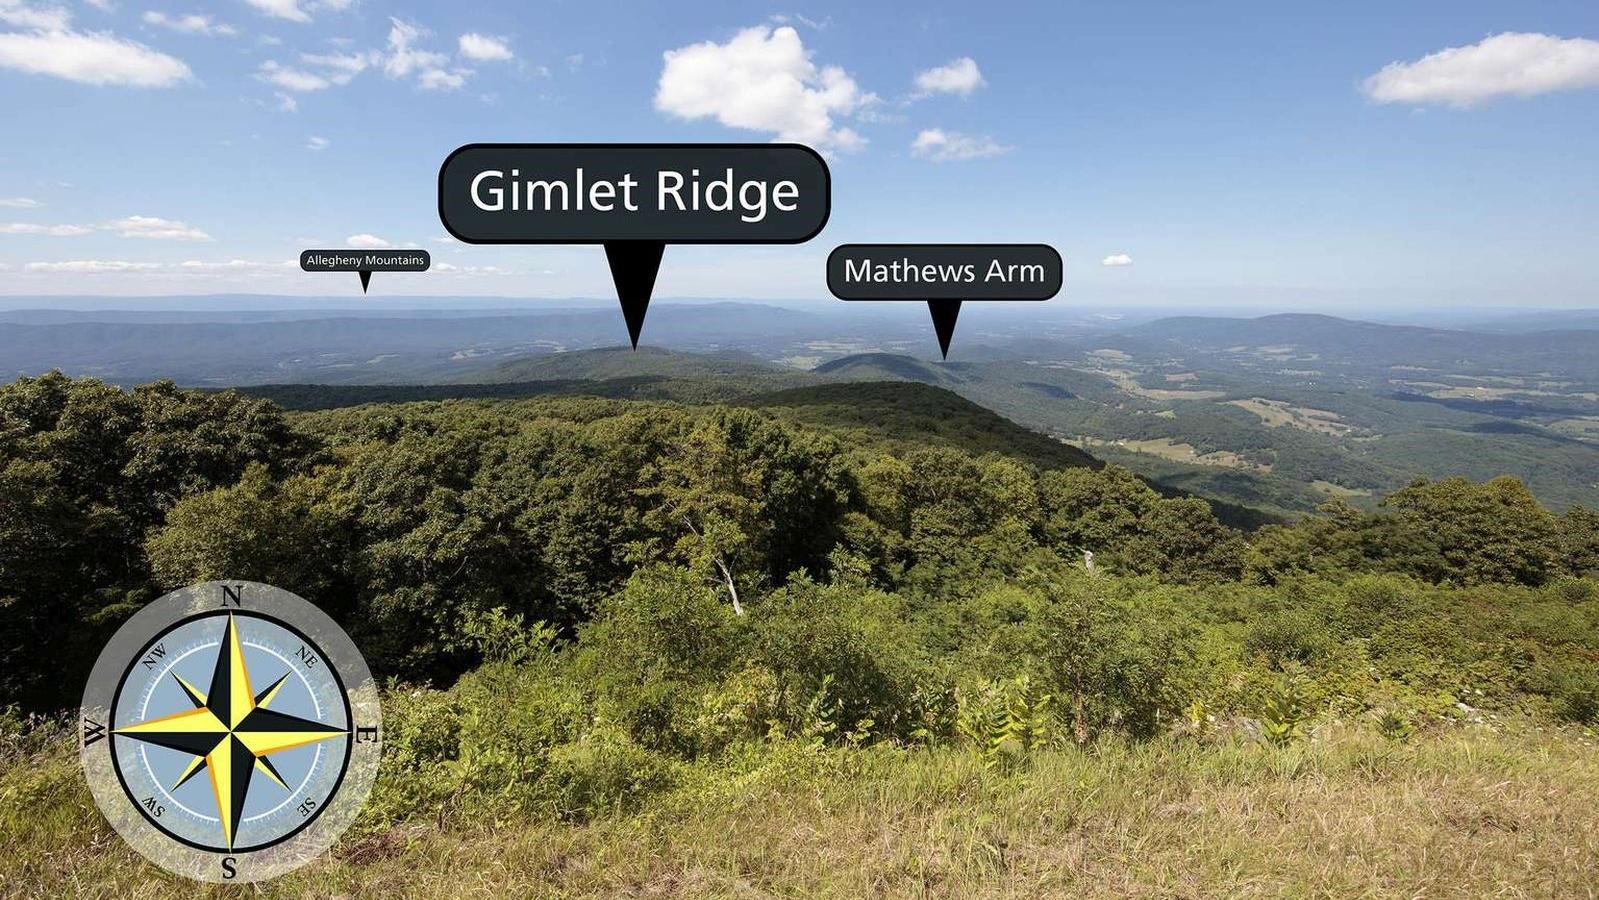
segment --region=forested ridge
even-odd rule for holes
[[[1400,744],[1459,728],[1591,728],[1599,715],[1599,515],[1579,506],[1554,515],[1513,479],[1415,481],[1370,513],[1336,502],[1298,523],[1234,531],[1200,498],[1163,497],[1127,470],[1021,448],[1014,455],[959,420],[921,439],[892,413],[827,416],[856,390],[870,409],[874,385],[843,385],[762,405],[559,396],[382,404],[291,414],[263,399],[150,384],[130,391],[53,374],[0,387],[0,698],[11,761],[40,751],[50,712],[72,706],[99,645],[138,606],[178,586],[216,578],[263,580],[307,596],[341,621],[387,686],[385,769],[359,835],[421,822],[448,829],[500,822],[582,822],[704,787],[704,773],[871,748],[967,752],[990,772],[1021,772],[1036,754],[1119,741],[1295,745],[1319,729],[1352,728]],[[27,780],[14,790],[59,789]]]

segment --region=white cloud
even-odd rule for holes
[[[183,222],[156,217],[134,215],[113,221],[103,226],[106,230],[116,231],[124,237],[172,240],[207,241],[213,240],[208,234]]]
[[[375,54],[354,53],[338,54],[308,54],[302,53],[300,57],[301,61],[313,67],[322,69],[326,79],[332,83],[342,85],[348,83],[357,75],[364,71],[374,62]]]
[[[458,68],[447,70],[440,68],[430,68],[425,70],[419,75],[418,82],[422,88],[433,90],[454,90],[463,86],[467,76],[471,75],[471,70]]]
[[[724,126],[773,133],[779,140],[791,140],[839,150],[852,150],[864,145],[866,140],[849,128],[836,128],[833,116],[854,113],[863,99],[856,82],[838,66],[816,67],[794,28],[758,26],[740,31],[724,45],[709,41],[666,51],[655,100],[657,110],[689,120],[714,117]]]
[[[352,6],[353,0],[245,0],[248,4],[267,16],[305,24],[312,20],[310,12],[319,10],[342,11]]]
[[[257,79],[292,92],[310,92],[324,90],[335,85],[346,85],[380,58],[377,53],[315,54],[302,53],[299,58],[304,67],[284,64],[274,60],[263,61],[256,74]],[[297,101],[283,93],[278,93],[280,110],[292,112],[298,109]]]
[[[246,0],[250,5],[268,16],[303,23],[310,22],[311,18],[308,12],[302,8],[298,0]]]
[[[113,12],[116,8],[115,4],[109,0],[84,0],[88,5],[103,12]]]
[[[78,236],[91,233],[93,229],[85,226],[69,225],[56,225],[52,226],[29,223],[0,223],[0,234],[19,234],[61,236]]]
[[[180,272],[195,274],[269,272],[291,267],[297,268],[297,263],[289,261],[274,263],[235,259],[219,262],[214,262],[195,260],[186,260],[173,267],[168,267]]]
[[[31,223],[16,223],[0,224],[0,233],[60,236],[80,236],[99,231],[114,232],[123,237],[131,237],[174,240],[208,241],[212,238],[206,233],[183,222],[156,217],[134,215],[95,225],[43,225]]]
[[[297,265],[292,261],[272,263],[237,259],[220,262],[189,260],[177,264],[118,260],[102,260],[87,259],[28,263],[21,268],[27,273],[125,274],[129,273],[238,274],[281,272]]]
[[[290,65],[275,61],[263,62],[255,75],[258,79],[292,92],[311,92],[348,84],[368,68],[380,67],[389,78],[415,77],[420,88],[434,90],[452,90],[462,87],[473,71],[467,67],[449,66],[449,55],[419,47],[416,43],[427,34],[418,25],[392,17],[386,50],[320,54],[300,53],[298,64]],[[279,107],[290,112],[297,108],[297,103],[282,102]]]
[[[501,275],[508,274],[508,270],[497,266],[461,266],[446,262],[440,262],[430,266],[434,271],[445,273],[451,273],[463,275]]]
[[[157,263],[122,261],[84,260],[71,260],[55,262],[30,262],[22,268],[27,272],[41,272],[102,273],[156,270],[162,266]]]
[[[269,60],[261,64],[256,75],[258,79],[290,91],[301,92],[320,91],[329,87],[333,84],[329,79],[315,73],[282,65],[275,61]]]
[[[414,71],[442,67],[449,59],[445,54],[416,48],[413,44],[426,33],[418,25],[396,18],[390,18],[391,27],[388,37],[389,54],[384,60],[384,71],[391,77],[403,77]]]
[[[70,23],[71,13],[63,7],[37,7],[31,6],[21,0],[0,0],[0,21],[17,27],[49,31],[61,31],[66,29]]]
[[[513,54],[504,38],[474,33],[461,34],[458,42],[460,53],[467,58],[482,61],[503,61],[513,59]]]
[[[824,30],[831,26],[832,22],[831,15],[821,20],[811,19],[802,14],[773,13],[767,20],[777,24],[796,23],[817,30]]]
[[[990,137],[971,135],[935,128],[922,130],[912,142],[911,150],[914,155],[930,159],[937,162],[963,161],[996,156],[1007,152],[1013,148],[1001,144]]]
[[[313,135],[308,137],[306,146],[307,150],[320,151],[327,148],[330,144],[329,140],[323,137]]]
[[[391,248],[395,245],[386,239],[367,233],[359,233],[346,238],[346,246],[356,249],[386,249]]]
[[[144,22],[179,32],[209,36],[231,37],[237,34],[237,29],[227,24],[213,22],[209,16],[198,14],[176,15],[170,16],[158,11],[146,11],[142,17]]]
[[[36,208],[41,205],[38,201],[25,197],[13,197],[11,198],[0,198],[0,208],[8,208],[23,209]]]
[[[446,68],[449,58],[446,54],[420,48],[415,44],[428,33],[413,23],[391,17],[391,27],[388,37],[388,53],[382,57],[384,71],[390,78],[401,78],[415,73],[421,88],[433,90],[452,90],[461,87],[473,72],[469,69],[460,67]]]
[[[114,85],[138,87],[170,87],[191,77],[189,66],[177,58],[107,33],[84,33],[56,30],[44,32],[0,34],[0,66],[92,85]]]
[[[937,93],[948,93],[969,96],[985,83],[977,63],[971,57],[962,57],[947,64],[920,72],[915,76],[915,85],[922,95]]]
[[[1133,265],[1133,260],[1131,256],[1125,253],[1116,253],[1106,257],[1101,261],[1103,266],[1110,267],[1124,267]]]
[[[1445,104],[1462,109],[1495,97],[1507,95],[1526,97],[1557,91],[1599,86],[1599,41],[1579,38],[1567,39],[1536,33],[1501,33],[1469,46],[1448,48],[1412,62],[1393,62],[1363,82],[1366,95],[1378,103]]]

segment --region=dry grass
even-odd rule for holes
[[[1154,456],[1171,461],[1189,464],[1270,472],[1271,465],[1254,463],[1231,451],[1221,450],[1200,454],[1191,444],[1166,438],[1159,438],[1140,440],[1102,440],[1090,437],[1084,437],[1067,443],[1089,451],[1099,447],[1113,447]]]
[[[1354,431],[1353,427],[1343,422],[1338,414],[1330,411],[1298,406],[1282,401],[1256,397],[1227,402],[1232,405],[1253,413],[1268,427],[1292,427],[1311,432],[1337,437],[1346,436]]]
[[[537,824],[460,832],[406,824],[345,839],[331,857],[264,887],[200,890],[151,868],[119,843],[97,815],[70,760],[61,755],[0,774],[0,895],[21,896],[511,897],[1593,897],[1599,894],[1599,760],[1590,741],[1568,734],[1501,735],[1475,729],[1400,746],[1365,732],[1324,729],[1311,744],[1286,749],[1173,741],[1048,752],[1010,776],[984,770],[973,756],[955,750],[928,752],[851,751],[787,758],[749,776],[711,773],[639,813],[582,825]]]

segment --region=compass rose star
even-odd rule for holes
[[[194,757],[171,789],[177,789],[203,768],[209,775],[226,847],[232,850],[254,772],[258,770],[282,788],[288,787],[267,757],[275,753],[350,733],[347,729],[267,709],[288,677],[288,672],[259,694],[253,692],[235,617],[230,612],[208,690],[204,694],[174,672],[173,676],[194,708],[114,729],[115,734],[189,754]]]

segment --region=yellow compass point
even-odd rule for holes
[[[234,783],[234,758],[239,752],[235,741],[227,739],[219,743],[205,759],[213,794],[216,800],[225,845],[230,851],[233,847],[236,825],[236,813],[242,813],[242,802],[229,802],[239,794]]]
[[[240,637],[236,619],[230,612],[227,629],[226,650],[228,657],[227,664],[229,669],[228,688],[228,726],[230,730],[236,728],[256,705],[254,693],[250,683],[248,669],[245,661],[243,643]]]
[[[209,708],[201,707],[121,727],[114,730],[118,734],[133,736],[167,734],[212,734],[220,736],[228,733],[230,729]]]
[[[244,731],[236,732],[235,736],[256,756],[261,757],[335,737],[344,736],[347,732],[340,730],[309,730],[305,731]]]

